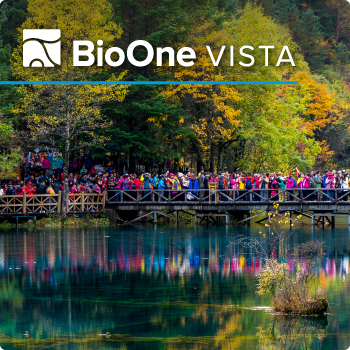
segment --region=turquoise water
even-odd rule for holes
[[[3,349],[28,348],[34,341],[24,336],[26,330],[33,339],[56,338],[49,343],[38,342],[33,348],[42,349],[259,349],[348,349],[350,345],[350,278],[349,274],[350,232],[347,225],[312,229],[308,226],[294,226],[290,241],[292,247],[313,239],[325,241],[323,256],[317,271],[321,286],[326,290],[331,306],[329,315],[322,317],[294,317],[274,316],[262,309],[249,309],[254,307],[269,306],[269,299],[256,295],[256,275],[262,267],[261,259],[229,246],[233,236],[239,234],[256,238],[264,243],[269,234],[267,226],[257,225],[225,228],[221,227],[154,226],[139,224],[131,227],[119,226],[112,228],[0,231],[0,333],[10,338],[0,337],[0,345]],[[107,333],[124,335],[110,338],[98,335]]]

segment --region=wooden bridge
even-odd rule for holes
[[[5,196],[7,195],[0,196],[0,218],[3,217],[9,218],[10,217],[33,216],[42,216],[50,214],[60,214],[62,206],[62,191],[58,194],[32,195],[27,195],[25,192],[23,195]],[[86,194],[83,193],[79,194],[68,194],[68,214],[83,213],[97,213],[101,212],[105,209],[106,199],[106,193],[100,194]]]
[[[257,222],[269,220],[269,213],[276,213],[276,206],[278,206],[278,214],[288,212],[290,222],[294,221],[292,214],[301,215],[311,220],[311,224],[324,224],[328,222],[334,226],[336,216],[346,216],[350,226],[350,191],[338,189],[310,189],[274,190],[214,190],[202,189],[173,191],[175,190],[159,190],[122,190],[108,191],[106,207],[120,212],[129,211],[137,211],[141,214],[129,222],[137,221],[148,216],[153,216],[153,222],[157,222],[157,216],[165,216],[180,222],[179,216],[181,212],[195,217],[195,224],[200,221],[213,222],[224,216],[226,224],[249,223],[252,219],[265,214],[264,218]],[[250,213],[260,211],[254,215]],[[176,217],[172,215],[175,211]]]
[[[290,222],[297,221],[293,218],[293,214],[302,215],[310,220],[311,224],[335,224],[335,217],[346,216],[350,226],[350,191],[338,189],[308,189],[278,190],[224,190],[210,189],[180,190],[145,190],[119,190],[107,191],[101,194],[68,194],[68,214],[87,214],[100,213],[107,209],[115,210],[118,214],[132,213],[134,218],[122,221],[128,223],[151,217],[155,224],[160,217],[164,217],[181,222],[180,213],[195,217],[195,224],[203,222],[219,222],[221,217],[225,218],[225,224],[250,223],[255,217],[259,223],[269,219],[271,212],[284,217],[283,213],[288,212]],[[58,194],[46,195],[0,196],[0,218],[5,218],[27,216],[43,216],[51,214],[59,215],[62,208],[62,191]],[[257,218],[263,214],[264,218]]]

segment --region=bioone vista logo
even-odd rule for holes
[[[136,40],[129,45],[125,53],[123,49],[118,47],[111,47],[104,51],[102,39],[97,41],[97,48],[93,42],[85,40],[81,42],[77,40],[73,42],[73,66],[78,67],[87,67],[96,64],[100,67],[106,63],[112,67],[117,67],[122,65],[126,58],[133,65],[137,67],[144,67],[150,64],[155,57],[156,66],[162,66],[163,62],[169,66],[175,66],[175,60],[179,66],[190,67],[195,64],[196,57],[196,53],[194,49],[190,47],[181,47],[177,52],[171,47],[159,48],[161,47],[154,48],[149,42],[142,40]],[[58,29],[25,29],[23,32],[23,67],[54,67],[61,64],[61,31]],[[245,58],[244,62],[239,61],[238,64],[244,67],[249,67],[255,65],[255,57],[252,55],[258,50],[263,50],[265,58],[265,66],[270,66],[269,54],[272,50],[276,50],[275,46],[259,46],[255,48],[249,45],[246,45],[239,48],[238,52],[240,56]],[[206,46],[207,51],[213,65],[218,67],[225,51],[227,52],[230,66],[234,66],[238,54],[234,46],[222,46],[219,52],[213,52],[210,46]],[[278,66],[282,63],[289,63],[295,67],[294,61],[287,45],[283,47],[279,52],[279,58],[274,63]],[[141,61],[135,58],[135,50],[142,49],[147,52],[146,57]]]
[[[61,41],[60,43],[61,31],[58,29],[24,29],[23,32],[23,67],[53,67],[61,64]]]

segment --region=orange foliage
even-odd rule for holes
[[[307,130],[310,134],[314,134],[316,130],[324,128],[334,120],[335,116],[339,112],[336,108],[333,94],[329,90],[327,84],[322,84],[318,83],[315,79],[313,79],[309,72],[299,72],[293,76],[292,80],[295,80],[299,82],[299,85],[304,85],[307,89],[305,91],[309,94],[310,100],[307,106],[307,110],[304,116],[304,124]]]
[[[319,167],[323,168],[327,167],[331,169],[336,168],[336,166],[332,161],[332,157],[334,156],[335,152],[329,150],[329,145],[328,145],[326,140],[324,140],[318,143],[322,150],[316,157],[316,165],[319,169]]]

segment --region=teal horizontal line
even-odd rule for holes
[[[0,85],[295,85],[299,83],[296,81],[0,81]]]

